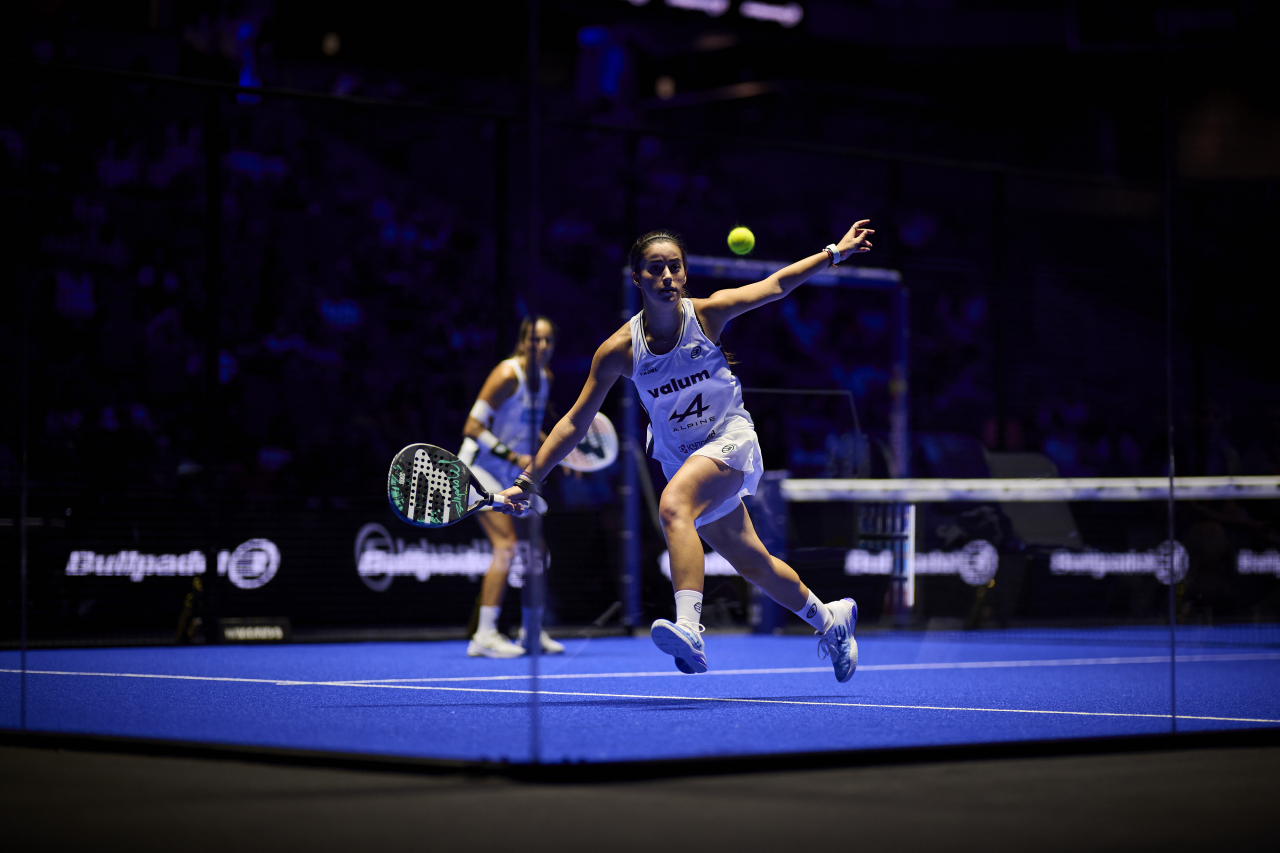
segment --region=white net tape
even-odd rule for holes
[[[791,502],[832,501],[918,503],[966,502],[1146,501],[1167,499],[1170,479],[1159,477],[1131,478],[957,479],[788,479],[781,482],[782,497]],[[1249,477],[1179,477],[1174,480],[1174,499],[1280,499],[1280,476],[1253,476]]]

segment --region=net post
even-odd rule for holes
[[[911,477],[909,410],[909,347],[910,343],[909,296],[906,286],[899,281],[893,295],[893,361],[890,385],[891,402],[890,423],[890,440],[894,465],[892,476],[896,478],[907,478]],[[910,621],[914,607],[914,542],[915,504],[896,504],[891,515],[894,521],[894,533],[902,536],[901,542],[894,542],[893,552],[895,557],[893,599],[893,610],[897,622],[906,623]]]
[[[641,520],[640,465],[644,463],[643,449],[639,438],[640,426],[637,391],[631,383],[624,383],[620,404],[622,409],[622,450],[623,482],[619,489],[623,504],[622,523],[619,535],[619,546],[622,554],[620,583],[623,606],[623,623],[629,629],[634,629],[641,622]],[[630,266],[622,270],[622,316],[625,321],[638,311],[638,293],[631,283]]]
[[[915,603],[915,562],[916,540],[916,504],[906,504],[906,537],[904,545],[904,572],[905,576],[903,585],[904,605],[908,616],[912,613]]]
[[[890,439],[894,468],[891,476],[898,478],[911,477],[910,452],[909,403],[909,349],[910,335],[909,312],[909,295],[906,286],[899,282],[894,292],[892,313],[894,334],[893,355],[890,384],[891,405],[890,420]]]

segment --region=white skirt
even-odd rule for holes
[[[764,471],[763,459],[760,451],[758,438],[753,428],[744,424],[729,429],[721,436],[690,454],[690,459],[694,456],[703,456],[720,461],[732,468],[744,472],[743,482],[736,495],[717,506],[710,508],[695,520],[695,527],[701,527],[722,518],[735,510],[745,496],[754,495]],[[663,471],[669,482],[681,466],[673,466],[663,463]]]

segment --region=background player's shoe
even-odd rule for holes
[[[833,623],[821,637],[818,650],[818,655],[820,659],[830,656],[838,682],[843,683],[848,681],[855,672],[858,660],[858,649],[853,635],[857,619],[857,604],[852,598],[845,598],[837,602],[828,603],[827,606],[834,619]]]
[[[550,637],[545,630],[540,632],[541,650],[541,654],[562,654],[565,650],[565,646]],[[518,634],[518,642],[521,647],[527,649],[527,640],[525,630],[521,627]]]
[[[705,673],[708,669],[705,653],[705,646],[700,635],[704,628],[701,624],[695,625],[690,622],[674,622],[664,619],[659,619],[652,623],[651,636],[655,644],[659,649],[675,658],[676,667],[682,672],[689,674]]]
[[[513,643],[497,631],[478,631],[471,639],[467,648],[467,655],[474,657],[481,656],[491,658],[512,658],[521,656],[525,654],[525,649],[519,645]]]

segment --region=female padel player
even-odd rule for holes
[[[527,317],[520,326],[517,346],[511,357],[499,363],[488,376],[470,412],[463,431],[465,437],[458,455],[488,492],[499,492],[531,463],[530,424],[541,427],[552,377],[548,364],[554,351],[556,328],[550,319],[539,316],[535,321]],[[494,512],[482,512],[475,516],[491,544],[493,559],[481,585],[478,627],[468,645],[467,655],[500,658],[518,657],[526,652],[522,645],[511,642],[496,629],[512,561],[516,559],[519,541],[527,538],[527,522]],[[562,653],[565,647],[541,631],[541,651],[546,654]],[[521,549],[520,558],[528,561],[528,548]],[[546,554],[545,543],[539,542],[538,552]],[[527,641],[521,628],[520,642]]]
[[[820,636],[819,657],[830,654],[838,681],[847,682],[857,666],[857,649],[853,634],[858,613],[852,598],[824,604],[805,586],[791,567],[768,553],[755,532],[741,497],[754,493],[764,470],[753,422],[743,406],[741,388],[718,344],[727,322],[753,308],[781,299],[817,272],[871,248],[869,220],[859,220],[840,241],[755,283],[716,292],[706,299],[685,299],[686,253],[679,236],[667,231],[654,231],[638,239],[630,251],[632,279],[641,294],[643,309],[598,348],[585,386],[571,410],[554,428],[533,461],[503,494],[521,503],[531,500],[544,476],[581,440],[612,385],[621,376],[633,380],[651,421],[650,454],[662,464],[668,483],[661,496],[660,516],[669,551],[677,619],[654,621],[650,634],[658,648],[674,657],[677,669],[689,674],[708,670],[700,618],[705,559],[699,535],[730,563],[738,573],[813,626]]]

